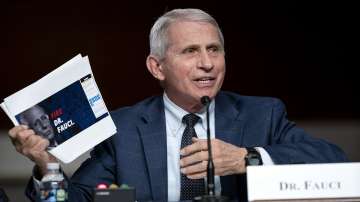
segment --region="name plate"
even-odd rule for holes
[[[306,199],[355,198],[360,198],[360,163],[335,163],[331,164],[307,164],[285,165],[263,166],[247,166],[247,177],[248,199],[250,201],[277,200]]]

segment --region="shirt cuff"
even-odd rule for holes
[[[40,184],[41,182],[34,177],[32,177],[33,179],[33,185],[37,193],[39,193],[40,189]]]
[[[32,172],[33,185],[36,191],[36,193],[39,193],[40,189],[40,183],[41,177],[39,169],[39,167],[35,165]]]
[[[275,164],[268,153],[264,148],[260,147],[255,147],[256,150],[260,153],[263,163],[263,165],[275,165]]]

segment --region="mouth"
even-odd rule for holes
[[[216,77],[201,77],[193,80],[200,83],[208,83],[216,79],[214,78]]]
[[[193,80],[198,84],[196,85],[199,85],[201,87],[205,87],[212,86],[215,82],[215,77],[200,77]]]
[[[53,135],[51,134],[53,133],[51,129],[49,129],[44,132],[43,133],[43,137],[48,138],[52,138]]]

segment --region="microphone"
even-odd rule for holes
[[[210,100],[209,96],[205,96],[201,97],[201,102],[204,106],[208,107],[209,103],[210,105],[211,100]]]
[[[208,153],[209,157],[207,167],[207,195],[214,196],[215,194],[214,174],[214,166],[212,156],[212,150],[211,143],[210,130],[209,111],[209,106],[211,101],[209,97],[208,96],[204,96],[200,98],[202,103],[206,108],[206,112],[207,126],[207,139]]]
[[[209,108],[211,100],[208,96],[202,96],[200,100],[202,104],[206,107],[206,111],[207,129],[207,138],[208,154],[209,158],[208,159],[207,170],[207,174],[206,195],[195,197],[193,201],[210,202],[225,202],[229,201],[227,197],[223,196],[216,196],[215,193],[215,188],[214,175],[215,177],[214,171],[214,167],[212,155],[212,150],[210,132]]]

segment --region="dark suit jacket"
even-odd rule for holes
[[[6,194],[4,190],[1,188],[0,189],[0,202],[8,202],[9,200],[9,199]]]
[[[167,201],[167,164],[166,129],[163,98],[159,96],[149,98],[131,107],[125,107],[112,112],[112,117],[117,127],[117,134],[102,143],[92,151],[92,157],[83,163],[71,179],[69,194],[71,201],[90,201],[93,188],[100,183],[108,183],[125,184],[136,187],[136,198],[141,201]],[[284,106],[279,99],[243,96],[227,92],[221,92],[216,96],[215,109],[215,124],[216,138],[240,147],[251,147],[256,146],[263,147],[270,155],[276,164],[306,163],[335,162],[347,161],[345,155],[338,147],[322,140],[312,138],[302,130],[296,127],[294,123],[287,120]],[[243,175],[232,175],[221,177],[222,193],[230,198],[243,201],[247,200],[245,174]]]

